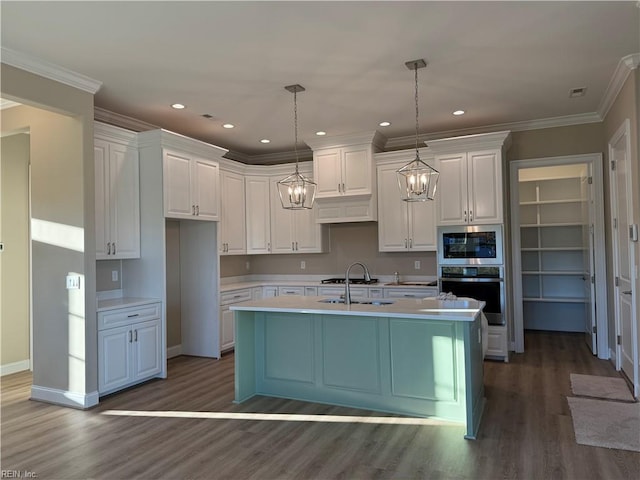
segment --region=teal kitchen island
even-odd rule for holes
[[[408,416],[425,417],[466,424],[466,438],[476,438],[484,406],[483,363],[481,321],[481,313],[484,303],[471,300],[399,299],[391,301],[374,299],[369,303],[331,303],[331,299],[310,296],[283,296],[245,302],[231,306],[235,316],[235,401],[240,403],[256,395],[279,397],[373,410]]]

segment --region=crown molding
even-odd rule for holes
[[[603,120],[608,113],[623,86],[631,71],[639,67],[640,61],[640,53],[636,53],[625,56],[621,59],[611,79],[599,106],[598,109],[598,113]]]
[[[177,133],[162,129],[150,130],[138,133],[138,144],[140,148],[159,146],[173,148],[196,155],[200,155],[206,158],[223,157],[228,151],[227,149],[182,135]]]
[[[5,47],[1,47],[1,62],[3,63],[58,82],[84,91],[93,95],[102,87],[102,82],[57,65],[23,53]]]
[[[150,130],[160,129],[161,127],[117,113],[98,107],[94,107],[94,120],[112,125],[136,132],[140,132]]]

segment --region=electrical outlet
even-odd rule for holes
[[[250,262],[248,261],[246,261],[245,266],[246,270],[250,270]]]
[[[421,266],[421,262],[420,260],[416,260],[415,262],[414,260],[414,269],[416,270],[420,270]]]
[[[300,267],[302,270],[306,269],[306,263],[305,261],[301,261],[300,263]]]
[[[80,289],[80,275],[76,275],[70,274],[66,276],[66,288],[69,289]]]
[[[112,270],[111,275],[112,282],[117,282],[118,280],[118,271],[116,270]]]

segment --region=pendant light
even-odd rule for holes
[[[282,206],[285,209],[294,210],[311,209],[314,203],[317,184],[300,173],[298,163],[299,163],[297,147],[298,140],[297,133],[297,93],[305,91],[305,88],[298,84],[283,87],[288,91],[294,93],[294,122],[295,140],[294,147],[296,160],[294,173],[277,182],[277,186]]]
[[[418,59],[404,63],[408,68],[414,70],[415,74],[415,88],[416,136],[415,141],[416,147],[416,156],[414,160],[397,170],[398,183],[402,200],[410,202],[434,200],[435,196],[439,172],[432,167],[421,160],[419,155],[418,140],[418,129],[419,125],[418,120],[418,69],[428,66],[424,59]]]

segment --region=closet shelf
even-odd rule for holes
[[[528,228],[549,227],[572,227],[583,226],[584,224],[577,222],[566,222],[564,223],[540,223],[524,224],[520,224],[520,228]]]
[[[551,200],[529,201],[523,201],[518,204],[522,206],[529,205],[533,206],[542,205],[566,204],[571,203],[581,203],[586,202],[587,199],[577,198],[575,199],[571,199]]]
[[[552,303],[587,303],[587,299],[583,298],[569,297],[523,297],[523,301],[526,302]]]
[[[521,251],[541,252],[566,251],[583,251],[587,249],[581,246],[580,246],[570,247],[533,247],[521,248]]]
[[[554,271],[546,270],[542,271],[526,270],[522,270],[522,275],[549,275],[554,276],[552,275],[561,276],[581,276],[585,275],[583,271],[568,270],[560,271],[562,270]]]

